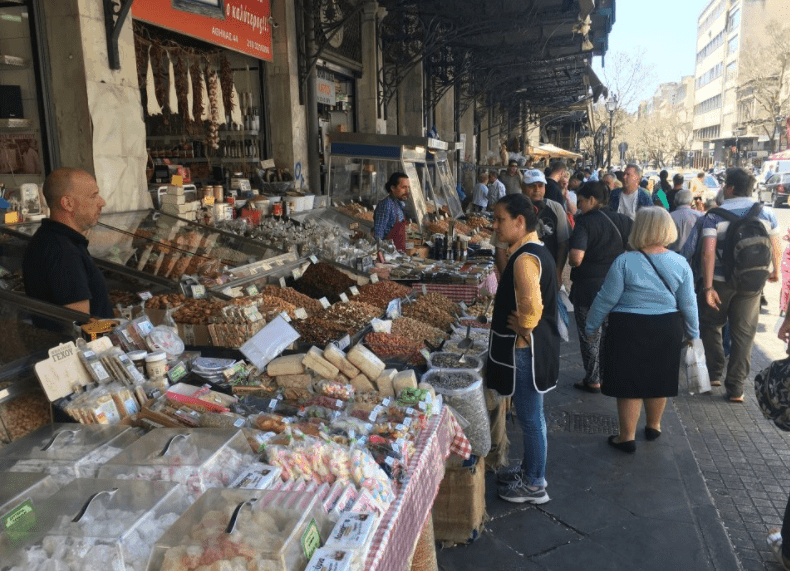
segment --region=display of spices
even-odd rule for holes
[[[332,301],[338,301],[340,293],[347,292],[351,286],[355,286],[357,282],[343,272],[324,262],[317,263],[309,266],[302,277],[295,282],[294,288],[298,291],[316,299],[326,297]]]
[[[389,280],[382,280],[375,284],[371,283],[359,287],[360,296],[356,299],[383,309],[385,309],[391,300],[404,297],[410,293],[410,288]]]
[[[303,320],[292,320],[291,325],[300,335],[299,341],[303,343],[320,346],[325,346],[328,342],[337,340],[351,332],[340,324],[323,318],[313,316]]]
[[[382,316],[383,311],[377,307],[364,302],[356,301],[353,300],[348,302],[335,303],[321,316],[323,319],[336,321],[340,325],[354,332],[361,330],[369,323],[371,319]]]
[[[309,316],[322,314],[324,310],[319,301],[301,293],[290,287],[282,288],[275,285],[267,285],[260,288],[260,292],[267,295],[278,297],[292,304],[297,308],[304,308]]]
[[[400,317],[392,321],[392,327],[391,332],[396,335],[400,335],[408,339],[414,343],[421,343],[426,340],[433,345],[438,345],[449,336],[443,331],[415,319],[407,317]]]
[[[434,305],[424,298],[420,298],[417,302],[409,304],[402,305],[402,312],[403,316],[419,320],[443,331],[448,330],[454,321],[454,317],[445,311]]]

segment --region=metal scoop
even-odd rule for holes
[[[478,315],[476,319],[479,323],[483,324],[487,324],[489,320],[487,316],[487,313],[490,307],[494,300],[494,298],[490,297],[482,313]]]
[[[467,325],[466,337],[457,344],[457,348],[465,352],[469,350],[473,345],[473,341],[470,336],[471,324]]]

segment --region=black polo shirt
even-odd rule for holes
[[[546,182],[544,200],[547,199],[553,200],[565,208],[565,201],[563,193],[561,188],[558,182],[551,178],[547,176]]]
[[[106,319],[114,317],[104,277],[94,263],[88,251],[88,240],[81,234],[67,226],[49,219],[44,219],[25,250],[22,267],[26,295],[61,306],[90,299],[90,315]]]

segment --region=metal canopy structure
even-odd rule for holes
[[[382,103],[385,107],[400,83],[415,66],[422,63],[430,82],[426,90],[427,105],[434,105],[453,87],[460,87],[462,111],[474,102],[479,106],[497,106],[510,112],[523,113],[525,107],[534,117],[552,109],[584,108],[587,101],[605,95],[606,90],[590,68],[591,57],[604,55],[608,48],[608,36],[614,22],[615,0],[496,0],[484,2],[465,0],[379,0],[388,12],[379,25],[384,68],[380,81]]]

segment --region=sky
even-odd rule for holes
[[[697,19],[710,0],[663,0],[659,2],[648,2],[644,0],[617,0],[616,5],[615,22],[609,35],[609,46],[607,54],[604,58],[604,65],[609,65],[609,55],[617,51],[632,52],[637,45],[646,48],[645,60],[654,65],[655,83],[645,87],[640,99],[646,99],[652,96],[659,83],[677,81],[684,75],[694,74],[696,51],[696,33]],[[601,57],[594,57],[593,62],[593,69],[602,80]]]

